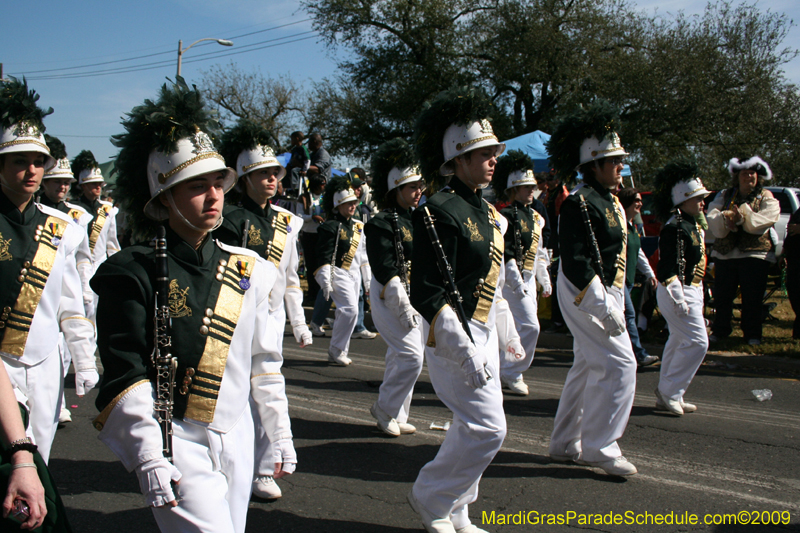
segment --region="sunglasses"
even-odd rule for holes
[[[612,157],[614,158],[609,158],[609,160],[613,166],[618,166],[616,165],[624,164],[625,160],[625,158],[621,157]]]

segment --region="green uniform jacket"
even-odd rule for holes
[[[530,206],[526,206],[515,200],[514,202],[499,212],[508,219],[508,228],[504,236],[505,244],[504,261],[507,262],[512,259],[517,259],[516,254],[515,230],[518,222],[522,248],[521,252],[522,262],[518,261],[519,270],[532,270],[535,257],[538,247],[539,240],[542,236],[542,228],[537,220],[542,217]],[[527,265],[526,257],[530,250],[530,265]],[[536,241],[534,244],[534,236],[536,236]]]
[[[683,241],[685,266],[684,271],[684,284],[699,284],[705,272],[705,252],[703,231],[699,228],[694,217],[685,213],[681,210],[681,223],[679,228],[675,217],[671,218],[662,230],[659,239],[659,259],[657,267],[657,277],[660,282],[667,285],[678,275],[678,237]]]
[[[412,209],[404,210],[396,207],[381,212],[371,218],[364,228],[366,239],[366,249],[369,262],[373,275],[378,282],[385,286],[393,277],[400,277],[400,270],[398,264],[392,224],[390,220],[392,211],[398,214],[398,226],[401,234],[400,239],[403,250],[403,257],[405,262],[410,262],[413,250],[412,225]]]
[[[269,254],[273,250],[271,245],[275,231],[274,225],[277,211],[269,207],[263,209],[246,194],[238,206],[226,205],[223,211],[224,221],[220,228],[214,231],[213,237],[228,245],[235,246],[242,246],[242,240],[245,221],[249,220],[249,226],[247,248],[256,252],[261,258],[270,259]],[[280,257],[277,257],[277,262],[280,263]],[[287,231],[292,231],[290,225]]]
[[[410,300],[414,308],[432,325],[439,311],[446,305],[444,281],[437,266],[433,246],[424,222],[425,208],[433,215],[440,242],[453,271],[453,278],[461,295],[466,316],[485,323],[494,297],[504,246],[499,213],[482,199],[480,190],[473,192],[457,178],[453,177],[448,188],[431,196],[425,204],[413,213],[413,240],[415,244],[412,255],[411,286]]]
[[[98,345],[104,371],[96,402],[97,409],[101,411],[128,387],[144,379],[155,379],[150,360],[153,349],[154,341],[155,273],[155,248],[147,246],[131,246],[112,256],[101,265],[91,282],[92,289],[99,295],[97,319]],[[176,382],[174,417],[183,418],[188,396],[178,392],[188,368],[196,369],[204,350],[206,336],[200,333],[207,308],[214,308],[222,283],[215,279],[220,260],[230,256],[208,237],[197,251],[167,227],[167,241],[170,285],[169,294],[170,314],[172,318],[172,353],[179,361]]]
[[[336,248],[336,259],[335,266],[349,270],[353,257],[350,253],[351,243],[354,233],[362,234],[359,238],[363,238],[363,224],[352,216],[349,221],[336,211],[333,216],[318,227],[317,254],[319,265],[318,271],[322,266],[330,265],[334,250]],[[349,257],[349,262],[344,264],[345,256]],[[338,238],[338,248],[335,242]]]
[[[585,198],[591,223],[598,245],[602,262],[602,275],[604,285],[622,287],[624,283],[625,269],[627,226],[625,218],[618,201],[610,192],[593,180],[587,180],[584,187],[566,198],[562,204],[559,219],[559,231],[560,249],[563,273],[572,284],[581,291],[588,287],[597,272],[593,263],[587,229],[580,206],[581,195]]]

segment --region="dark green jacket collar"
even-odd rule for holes
[[[189,264],[201,266],[210,259],[213,254],[214,248],[213,239],[207,235],[201,246],[197,250],[185,241],[166,224],[166,229],[167,249],[174,257]]]
[[[479,188],[474,192],[456,176],[453,176],[448,185],[454,192],[456,194],[461,197],[470,204],[476,207],[481,207],[482,203],[482,190]]]
[[[603,186],[593,177],[585,177],[584,180],[585,185],[593,189],[603,198],[610,201],[612,200],[612,195],[610,189]]]
[[[245,194],[242,199],[240,203],[242,208],[259,216],[263,218],[268,218],[270,210],[270,205],[268,201],[266,209],[261,208],[249,195]]]
[[[353,219],[353,218],[348,219],[343,216],[337,211],[333,214],[333,219],[338,221],[348,226]]]
[[[39,201],[42,205],[56,209],[60,209],[59,207],[64,201],[56,202],[52,201],[46,194],[42,193],[40,197]]]
[[[99,200],[91,201],[84,195],[82,195],[75,201],[80,205],[86,208],[90,214],[95,215],[100,206]]]
[[[26,224],[31,221],[37,210],[35,208],[33,199],[30,200],[24,210],[20,212],[16,205],[12,203],[0,188],[0,212],[10,220],[19,224]]]

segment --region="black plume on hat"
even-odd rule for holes
[[[64,143],[57,138],[52,136],[48,134],[45,134],[45,141],[50,151],[52,157],[57,160],[63,159],[67,157],[66,149]]]
[[[597,100],[589,106],[579,108],[561,118],[546,146],[551,163],[562,180],[567,181],[575,175],[575,170],[580,162],[580,149],[583,141],[594,136],[600,141],[610,133],[619,131],[620,126],[619,111],[606,100]]]
[[[382,144],[372,156],[370,163],[372,177],[373,197],[377,205],[381,210],[389,206],[386,196],[389,192],[388,183],[388,176],[394,166],[400,169],[413,167],[417,166],[417,159],[413,147],[402,138],[396,138]]]
[[[153,237],[158,223],[149,219],[144,213],[144,207],[151,198],[147,174],[148,159],[151,152],[172,153],[176,151],[178,141],[202,131],[213,137],[220,127],[209,109],[205,107],[203,99],[196,87],[189,88],[183,78],[178,75],[175,82],[163,85],[155,102],[149,99],[129,112],[122,123],[125,133],[112,136],[112,143],[120,149],[115,164],[117,173],[116,192],[122,208],[128,215],[135,243]]]
[[[484,119],[490,119],[495,109],[485,91],[479,87],[464,86],[449,89],[440,93],[431,101],[425,103],[415,122],[413,143],[420,165],[422,176],[433,191],[437,191],[446,185],[448,178],[440,175],[439,170],[444,161],[443,141],[445,132],[452,124],[465,125]]]
[[[352,188],[352,184],[349,175],[335,176],[327,183],[322,200],[322,206],[328,217],[332,216],[334,212],[334,207],[333,205],[335,193],[344,190]]]
[[[81,172],[88,169],[90,170],[99,167],[99,164],[90,150],[82,150],[71,162],[72,170],[77,179]]]
[[[671,161],[658,171],[654,179],[654,210],[657,218],[665,223],[670,217],[675,208],[673,204],[672,195],[673,188],[679,183],[697,177],[699,170],[699,166],[694,158],[682,157]]]
[[[255,149],[258,146],[270,146],[272,137],[267,129],[260,125],[248,119],[240,119],[234,127],[228,129],[223,133],[220,145],[219,152],[225,159],[226,165],[239,171],[236,167],[238,157],[243,151]]]
[[[534,164],[529,155],[519,150],[511,150],[506,154],[499,158],[493,174],[491,185],[498,199],[503,198],[507,188],[508,176],[513,172],[521,170],[533,170]]]
[[[10,76],[9,80],[3,81],[0,85],[0,125],[5,129],[21,122],[28,122],[44,132],[43,118],[53,112],[52,107],[45,110],[41,109],[37,104],[39,96],[33,89],[29,89],[25,78],[22,82]]]

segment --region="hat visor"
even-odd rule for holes
[[[44,167],[45,171],[54,168],[57,162],[50,154],[48,149],[35,142],[21,142],[17,144],[11,144],[0,150],[0,155],[9,153],[32,152],[40,153],[46,156]]]
[[[286,173],[286,169],[276,160],[275,160],[256,164],[256,165],[248,169],[246,173],[239,174],[239,179],[258,170],[266,168],[275,167],[279,167],[279,171],[277,177],[278,181],[282,180]]]
[[[574,169],[576,172],[579,171],[580,166],[593,161],[597,161],[608,158],[612,157],[621,156],[629,156],[630,154],[624,150],[624,148],[620,147],[606,152],[601,152],[591,158],[585,161],[580,162]]]
[[[688,196],[685,197],[683,201],[687,201],[687,200],[701,196],[704,198],[708,196],[708,195],[712,193],[703,187],[699,189],[691,192]]]
[[[349,195],[339,200],[334,206],[334,208],[336,208],[341,205],[352,201],[357,201],[358,199],[354,194],[353,195]]]
[[[464,150],[442,164],[439,170],[440,175],[445,176],[453,175],[455,172],[455,166],[452,161],[459,156],[475,150],[489,146],[497,146],[495,157],[499,157],[505,152],[506,144],[493,139],[487,139],[487,140],[476,143],[469,148],[469,150]]]
[[[50,174],[46,173],[45,174],[42,179],[71,179],[70,183],[74,183],[78,181],[77,180],[72,173],[54,173]]]
[[[227,193],[236,183],[238,179],[235,171],[232,168],[226,167],[208,170],[200,168],[198,172],[188,174],[181,179],[176,181],[166,188],[161,190],[159,193],[148,201],[144,208],[145,215],[154,220],[161,221],[168,219],[169,215],[169,209],[161,203],[159,198],[165,191],[169,190],[181,182],[215,171],[221,171],[225,173],[223,177],[223,193]]]

